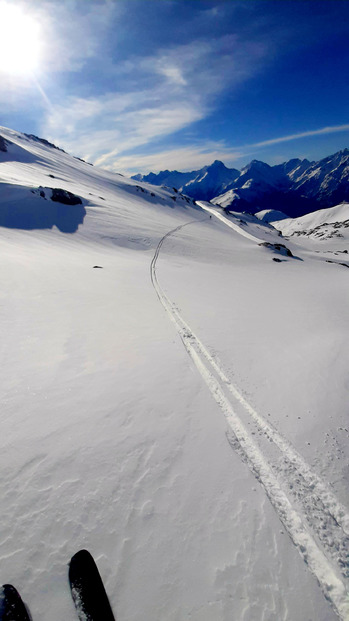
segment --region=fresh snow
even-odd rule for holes
[[[343,266],[349,241],[344,226],[341,237],[318,239],[303,235],[283,239],[273,227],[247,214],[226,215],[208,203],[196,205],[178,193],[102,171],[16,132],[0,129],[0,134],[13,144],[0,157],[0,195],[2,283],[2,435],[1,470],[2,526],[0,544],[1,583],[15,584],[36,621],[75,620],[76,614],[68,588],[67,563],[76,550],[87,548],[95,557],[118,620],[266,621],[328,621],[348,618],[348,490],[347,370],[349,361],[348,272]],[[49,188],[62,188],[82,197],[83,205],[64,207],[52,210]],[[346,222],[349,205],[338,207],[332,223]],[[319,211],[303,227],[319,227]],[[285,244],[294,257],[287,257],[276,249]]]
[[[349,238],[349,230],[347,233],[344,229],[349,227],[349,203],[342,203],[331,208],[322,209],[298,218],[273,219],[273,226],[279,230],[285,235],[289,235],[300,234],[316,236],[322,235],[327,228],[327,237],[329,233],[335,233],[336,229],[341,228],[339,234],[343,237]]]
[[[289,219],[287,215],[280,211],[272,209],[266,209],[268,210],[263,210],[254,214],[256,218],[264,222],[265,223],[271,223],[284,219]]]

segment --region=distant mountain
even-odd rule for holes
[[[254,213],[267,209],[271,209],[281,211],[290,216],[295,217],[319,208],[303,194],[295,191],[295,187],[301,178],[313,164],[307,160],[293,159],[280,165],[272,166],[260,161],[254,160],[242,169],[239,176],[228,190],[217,197],[213,197],[211,201],[227,210],[240,211],[246,211]]]
[[[324,207],[329,207],[349,199],[349,150],[345,149],[323,159],[318,162],[310,162],[306,159],[292,159],[279,165],[271,166],[261,161],[255,160],[240,170],[226,168],[222,162],[216,161],[200,170],[186,173],[174,171],[164,171],[158,174],[136,175],[134,179],[146,181],[155,185],[167,185],[176,187],[177,189],[195,199],[208,200],[229,211],[246,211],[253,213],[268,209],[278,210],[292,217],[297,217]]]
[[[345,149],[312,164],[295,180],[295,190],[305,196],[315,199],[317,203],[323,207],[327,207],[332,206],[349,199],[349,149]]]
[[[190,172],[182,172],[165,170],[157,174],[151,173],[147,175],[134,175],[131,179],[147,182],[154,185],[162,185],[175,188],[178,190],[195,199],[209,200],[227,190],[240,175],[240,171],[235,169],[229,169],[220,160],[215,160],[210,166],[206,166],[202,169]]]

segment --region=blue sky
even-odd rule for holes
[[[157,171],[165,169],[194,170],[221,158],[227,166],[240,168],[252,159],[260,159],[273,165],[297,156],[318,159],[349,146],[349,2],[344,0],[61,0],[0,0],[0,13],[3,29],[9,3],[28,21],[27,35],[18,36],[18,29],[14,30],[8,46],[15,44],[19,57],[30,57],[31,46],[39,44],[35,67],[14,71],[10,61],[0,63],[0,124],[49,139],[71,153],[110,170],[126,173]]]

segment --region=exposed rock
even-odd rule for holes
[[[73,205],[82,204],[82,201],[80,197],[66,190],[60,189],[55,187],[52,191],[51,200],[57,202],[67,205]]]
[[[27,133],[23,134],[28,138],[37,142],[39,142],[45,145],[63,152],[65,152],[64,150],[58,147],[52,143],[45,139],[37,137],[36,135],[30,134],[25,134]]]
[[[0,137],[0,151],[3,152],[7,152],[7,142],[1,135]]]
[[[9,187],[8,192],[9,201],[0,202],[0,226],[13,229],[29,230],[40,229],[51,229],[55,226],[63,233],[75,233],[78,229],[79,225],[83,223],[86,211],[80,198],[68,193],[67,194],[73,197],[73,205],[70,201],[69,204],[46,199],[51,197],[52,188],[28,188],[14,185]],[[12,195],[17,200],[10,200]],[[64,190],[58,190],[59,193],[64,192]],[[67,197],[63,195],[63,201]]]
[[[93,166],[93,164],[77,156],[74,156],[74,158],[78,160],[91,166]]]
[[[283,244],[273,243],[268,242],[264,242],[259,244],[259,246],[265,247],[271,250],[273,250],[280,254],[284,256],[292,257],[294,256],[290,250]]]
[[[349,268],[349,265],[346,263],[330,260],[326,260],[327,263],[331,263],[343,266]]]

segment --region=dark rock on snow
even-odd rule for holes
[[[0,137],[0,151],[3,152],[7,152],[7,142],[1,135]]]
[[[294,256],[290,250],[284,244],[272,243],[268,242],[264,242],[259,244],[259,246],[265,247],[271,250],[275,251],[284,256],[292,257]]]
[[[80,197],[66,190],[61,189],[57,188],[53,188],[52,193],[51,200],[55,202],[59,202],[66,205],[73,205],[82,204],[82,201]]]

